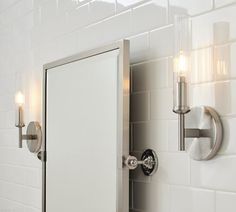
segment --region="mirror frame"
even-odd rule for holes
[[[43,112],[42,125],[43,137],[41,157],[42,163],[42,212],[46,212],[46,194],[47,188],[46,184],[47,180],[47,172],[46,168],[47,164],[47,153],[46,155],[47,148],[46,144],[47,132],[46,120],[47,118],[47,74],[50,69],[63,65],[81,60],[115,50],[120,50],[118,58],[118,78],[117,76],[118,84],[118,99],[117,103],[118,111],[117,118],[118,116],[117,125],[117,153],[118,157],[117,172],[117,197],[116,212],[129,212],[129,170],[123,166],[123,158],[129,156],[129,125],[130,117],[129,113],[130,103],[130,83],[129,50],[129,40],[123,40],[100,48],[93,49],[82,53],[77,54],[45,64],[43,67]]]

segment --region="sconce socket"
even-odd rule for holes
[[[185,78],[186,77],[180,76],[177,81],[176,84],[176,90],[174,106],[173,111],[174,112],[178,114],[184,114],[189,112],[190,110],[188,103],[187,84]]]
[[[24,120],[24,115],[22,106],[20,106],[17,108],[16,115],[15,121],[16,120],[15,126],[20,128],[25,127]]]

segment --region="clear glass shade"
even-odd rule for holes
[[[184,113],[188,110],[189,106],[188,101],[188,89],[189,73],[191,69],[191,23],[189,17],[186,15],[176,15],[174,21],[174,32],[175,40],[173,66],[173,81],[174,79],[173,88],[173,110],[178,113]]]

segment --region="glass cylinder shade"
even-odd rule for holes
[[[191,67],[191,23],[189,17],[186,15],[176,15],[174,21],[174,27],[175,43],[173,63],[173,81],[174,79],[173,88],[173,111],[177,113],[183,114],[188,112],[189,110],[188,95],[188,88],[189,74]]]

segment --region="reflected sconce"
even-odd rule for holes
[[[174,81],[173,86],[173,110],[178,116],[178,145],[179,151],[188,151],[192,159],[197,160],[208,160],[214,157],[220,149],[223,137],[223,127],[219,115],[213,108],[206,106],[196,107],[190,108],[189,105],[188,96],[191,67],[191,23],[189,17],[185,15],[177,15],[175,18],[175,53],[173,61],[173,77]]]
[[[19,130],[19,148],[22,148],[23,141],[26,140],[29,151],[33,153],[37,153],[40,151],[42,143],[42,134],[41,127],[39,123],[34,121],[29,123],[28,128],[27,126],[26,134],[23,134],[23,128],[25,127],[24,118],[24,108],[25,98],[22,92],[18,91],[15,96],[16,110],[16,121],[15,125]]]

